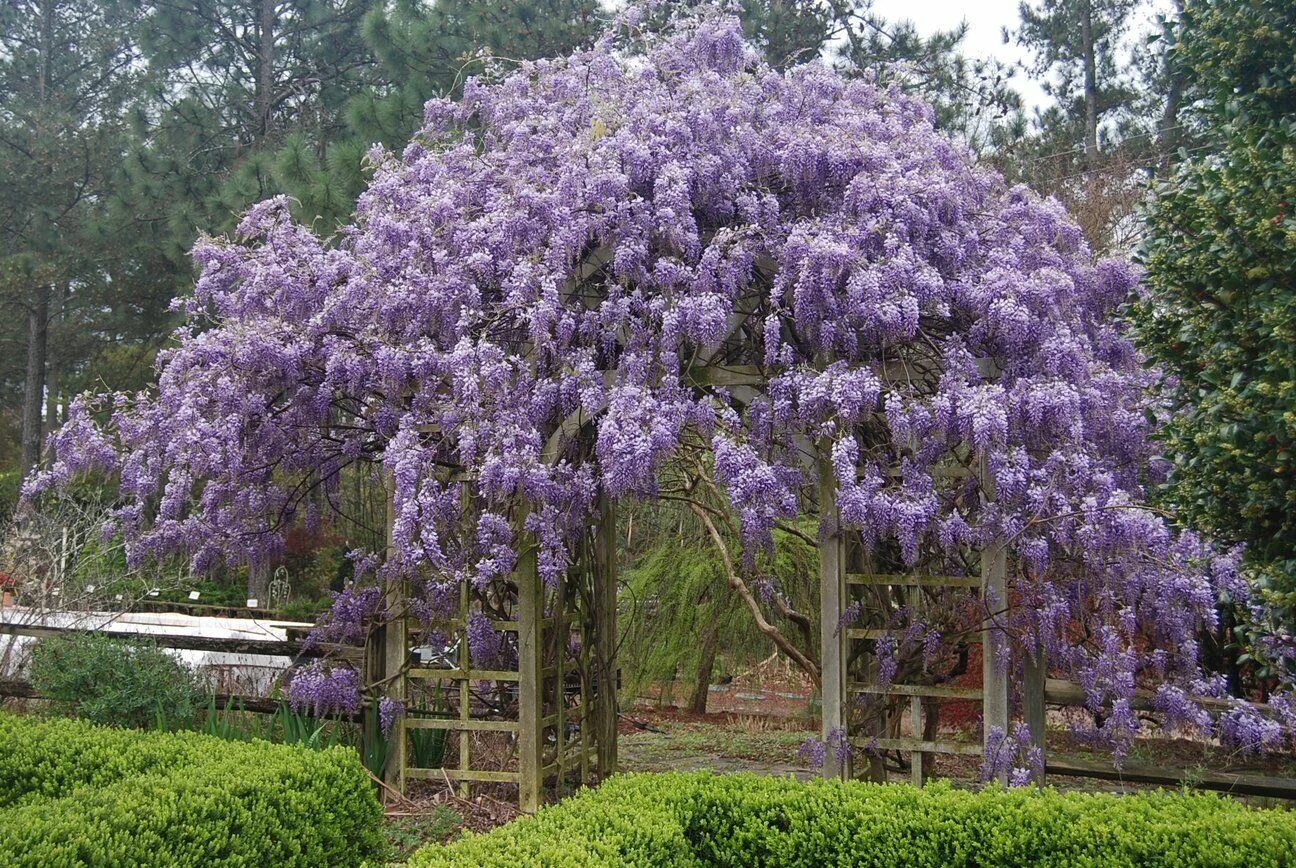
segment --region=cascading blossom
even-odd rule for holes
[[[335,715],[348,716],[358,713],[361,705],[361,694],[359,676],[355,669],[331,667],[318,660],[310,665],[297,670],[292,676],[288,686],[288,703],[293,710],[319,717]]]
[[[115,517],[135,559],[183,549],[196,565],[272,558],[316,479],[334,490],[346,468],[378,464],[391,475],[394,503],[393,550],[378,579],[414,579],[419,605],[464,581],[479,588],[513,570],[523,543],[515,532],[521,514],[547,583],[565,573],[602,497],[652,496],[658,471],[688,443],[711,445],[716,479],[731,500],[749,554],[769,545],[774,524],[814,509],[815,453],[831,461],[843,522],[877,563],[944,573],[974,570],[966,554],[994,539],[1006,542],[1012,571],[1010,599],[998,601],[1017,650],[1042,645],[1052,666],[1083,684],[1095,708],[1129,701],[1140,684],[1188,685],[1198,677],[1197,633],[1214,625],[1217,595],[1241,590],[1232,561],[1139,507],[1150,463],[1145,371],[1113,313],[1136,289],[1137,273],[1123,260],[1097,260],[1059,204],[1013,186],[935,131],[930,106],[812,62],[782,74],[762,64],[731,17],[709,14],[635,55],[608,36],[586,53],[525,65],[497,85],[467,81],[461,102],[428,102],[425,126],[401,155],[374,151],[375,174],[351,224],[329,240],[292,221],[283,197],[252,207],[231,240],[206,240],[195,249],[201,275],[194,294],[177,305],[189,319],[159,361],[158,393],[77,402],[56,443],[57,462],[28,486],[34,493],[95,465],[120,476],[122,506]],[[955,637],[982,614],[967,605],[929,618],[906,645],[928,662],[940,637]],[[1272,741],[1235,715],[1244,744]],[[760,373],[762,381],[710,377],[723,368]],[[985,470],[985,478],[942,472],[951,462]],[[1110,738],[1128,742],[1130,729],[1115,720]]]

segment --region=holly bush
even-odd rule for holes
[[[1292,614],[1296,588],[1296,304],[1296,92],[1296,60],[1289,37],[1296,29],[1296,5],[1278,0],[1188,2],[1178,52],[1193,107],[1184,123],[1203,142],[1158,189],[1146,214],[1147,231],[1141,252],[1147,292],[1133,310],[1140,346],[1165,375],[1160,387],[1173,413],[1159,432],[1175,471],[1161,497],[1191,525],[1227,542],[1245,543],[1251,570]]]

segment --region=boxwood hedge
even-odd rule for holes
[[[907,786],[819,781],[804,783],[755,775],[668,774],[625,774],[529,817],[482,835],[470,835],[451,845],[423,847],[410,861],[409,867],[538,865],[803,866],[1176,865],[1255,866],[1292,864],[1296,857],[1296,814],[1283,809],[1257,810],[1216,795],[1157,792],[1126,796],[1029,789],[967,791],[939,783],[920,789]]]
[[[353,751],[342,748],[320,751],[261,742],[230,742],[195,733],[154,733],[104,728],[74,720],[44,720],[0,714],[0,865],[64,865],[355,865],[385,854],[380,808],[372,785]]]

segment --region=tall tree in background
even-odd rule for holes
[[[515,0],[505,3],[488,0],[439,0],[431,4],[410,0],[378,4],[365,18],[363,33],[378,62],[383,84],[355,96],[348,105],[347,118],[354,135],[392,147],[401,147],[422,124],[424,102],[436,96],[455,96],[469,76],[484,76],[511,71],[520,61],[565,55],[592,42],[608,23],[598,0]]]
[[[1183,100],[1183,77],[1169,61],[1174,55],[1178,13],[1177,0],[1169,14],[1144,15],[1154,10],[1149,0],[1040,0],[1020,5],[1020,28],[1003,34],[1034,53],[1030,71],[1041,78],[1054,103],[1035,113],[1032,134],[1000,148],[992,158],[1011,180],[1019,180],[1059,198],[1082,226],[1089,241],[1100,251],[1129,254],[1137,243],[1142,226],[1135,214],[1152,177],[1172,165],[1174,151],[1184,142],[1177,119]]]
[[[740,12],[744,32],[748,39],[762,50],[771,65],[781,69],[813,60],[820,56],[825,46],[832,38],[840,17],[839,12],[853,12],[854,4],[845,10],[822,0],[742,0]]]
[[[174,0],[151,5],[140,32],[140,46],[149,64],[151,88],[137,115],[142,146],[131,167],[137,198],[152,205],[135,209],[163,220],[179,235],[179,247],[186,251],[197,231],[224,231],[245,207],[269,196],[288,191],[302,202],[303,215],[340,219],[349,212],[357,176],[349,185],[338,177],[347,166],[359,173],[360,153],[331,154],[346,132],[344,109],[348,99],[375,82],[373,56],[361,36],[361,22],[374,0]],[[321,172],[321,164],[335,166],[336,172]]]
[[[19,313],[24,324],[20,471],[25,474],[38,461],[48,413],[57,422],[57,400],[45,407],[49,381],[73,363],[72,323],[79,309],[96,304],[96,290],[103,285],[105,250],[94,243],[94,228],[106,191],[107,182],[123,151],[121,112],[136,78],[135,50],[130,40],[138,4],[83,0],[14,0],[0,7],[0,180],[0,289],[4,305]],[[51,355],[51,327],[62,332]]]
[[[1135,309],[1141,347],[1167,375],[1162,385],[1175,413],[1161,431],[1175,470],[1162,496],[1189,521],[1227,541],[1244,543],[1258,584],[1270,591],[1289,627],[1296,619],[1296,55],[1291,42],[1296,29],[1296,6],[1285,0],[1188,0],[1175,54],[1185,83],[1185,104],[1193,106],[1183,122],[1210,145],[1208,152],[1189,156],[1156,192],[1143,249],[1148,295]]]
[[[870,71],[884,81],[918,94],[934,107],[938,127],[980,151],[1021,136],[1026,131],[1021,98],[1008,84],[1010,70],[995,59],[970,57],[963,49],[969,26],[965,19],[951,28],[923,36],[911,19],[887,20],[873,11],[871,2],[852,4],[832,2],[836,25],[833,38],[841,47],[836,65],[844,71]]]
[[[1092,167],[1099,158],[1099,128],[1103,118],[1129,105],[1134,93],[1122,80],[1121,65],[1118,55],[1119,41],[1136,0],[1041,0],[1038,6],[1023,2],[1020,7],[1021,26],[1017,33],[1017,43],[1035,52],[1036,60],[1032,71],[1045,77],[1044,91],[1054,98],[1063,117],[1079,120],[1079,136],[1087,166]]]

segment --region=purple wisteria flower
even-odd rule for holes
[[[397,719],[405,714],[405,704],[399,700],[389,697],[384,697],[379,700],[379,718],[381,731],[385,738],[389,735]]]
[[[1154,382],[1115,317],[1139,279],[1129,262],[1097,257],[1059,203],[1012,184],[936,131],[930,105],[815,62],[776,71],[745,41],[738,20],[711,9],[633,52],[612,33],[571,57],[531,63],[495,84],[469,79],[460,101],[431,100],[416,139],[400,153],[373,150],[374,174],[351,222],[330,238],[294,221],[284,196],[250,208],[232,238],[203,240],[193,252],[200,275],[173,341],[159,356],[157,390],[76,400],[54,442],[54,464],[24,486],[29,497],[98,469],[121,483],[112,532],[124,535],[131,561],[183,552],[196,568],[264,561],[282,553],[286,528],[309,519],[308,493],[333,503],[345,478],[391,479],[391,548],[356,552],[357,575],[373,585],[341,595],[316,638],[356,642],[380,611],[384,582],[410,582],[413,612],[429,622],[448,613],[464,583],[480,596],[496,593],[527,555],[550,589],[570,570],[605,498],[652,496],[668,463],[700,457],[729,501],[749,564],[770,547],[777,525],[819,510],[814,459],[830,460],[840,521],[864,556],[893,561],[895,570],[968,570],[968,551],[1001,542],[1014,574],[1009,598],[989,602],[1010,636],[1025,639],[1005,668],[1042,646],[1052,671],[1083,684],[1092,709],[1112,707],[1099,733],[1120,755],[1138,728],[1129,706],[1137,688],[1166,683],[1188,697],[1200,676],[1198,636],[1214,625],[1220,596],[1245,597],[1233,553],[1220,553],[1142,505],[1154,457],[1147,387]],[[929,622],[903,644],[931,662],[988,614],[951,594],[913,618]],[[506,641],[475,621],[468,637],[475,664],[514,653]],[[1239,714],[1225,725],[1242,746],[1273,744],[1267,729]],[[706,368],[762,373],[761,387],[716,384]],[[1168,693],[1165,712],[1182,723],[1195,717]],[[985,477],[948,472],[952,462]]]
[[[294,711],[306,713],[318,717],[352,715],[358,713],[361,705],[360,683],[358,673],[351,668],[333,668],[318,660],[313,663],[296,671],[288,684],[288,703]]]
[[[987,735],[981,774],[981,781],[990,781],[1002,774],[1006,776],[1009,786],[1019,787],[1042,779],[1044,771],[1044,755],[1042,750],[1032,742],[1030,730],[1025,724],[1017,723],[1009,736],[1000,727],[993,727]]]

